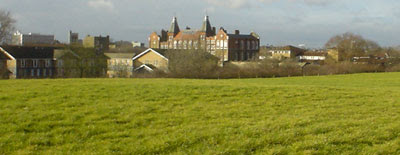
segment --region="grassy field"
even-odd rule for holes
[[[253,153],[264,154],[400,154],[400,73],[380,73],[331,76],[260,79],[207,80],[163,79],[77,79],[55,80],[0,80],[0,154],[128,154],[249,154]]]

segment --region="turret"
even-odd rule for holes
[[[200,30],[200,31],[205,32],[207,36],[211,36],[216,34],[214,33],[213,32],[213,28],[212,28],[210,23],[209,18],[208,16],[205,16],[202,26]]]
[[[175,18],[174,16],[172,21],[171,26],[168,32],[169,34],[173,34],[173,36],[176,36],[180,31],[179,26],[177,20],[176,16]]]

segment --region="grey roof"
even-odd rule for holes
[[[106,56],[110,58],[119,59],[117,58],[124,59],[131,59],[137,54],[133,53],[105,53]]]
[[[171,26],[168,32],[172,33],[176,33],[180,32],[179,26],[177,20],[176,16],[175,18],[174,16],[171,24]]]
[[[200,30],[200,31],[208,33],[212,31],[212,28],[210,23],[209,18],[208,16],[205,16],[202,26]]]
[[[53,58],[54,54],[54,49],[56,48],[50,47],[36,47],[18,46],[2,46],[3,49],[12,56],[17,59],[48,59]]]

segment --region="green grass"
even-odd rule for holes
[[[55,80],[0,80],[0,154],[172,154],[293,154],[400,154],[400,73],[380,73],[331,76],[264,79],[202,80],[168,79],[77,79]]]

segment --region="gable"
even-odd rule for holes
[[[132,59],[134,61],[143,57],[150,57],[154,58],[158,57],[162,59],[166,59],[164,60],[168,61],[168,57],[167,59],[165,56],[150,48],[136,56]]]

